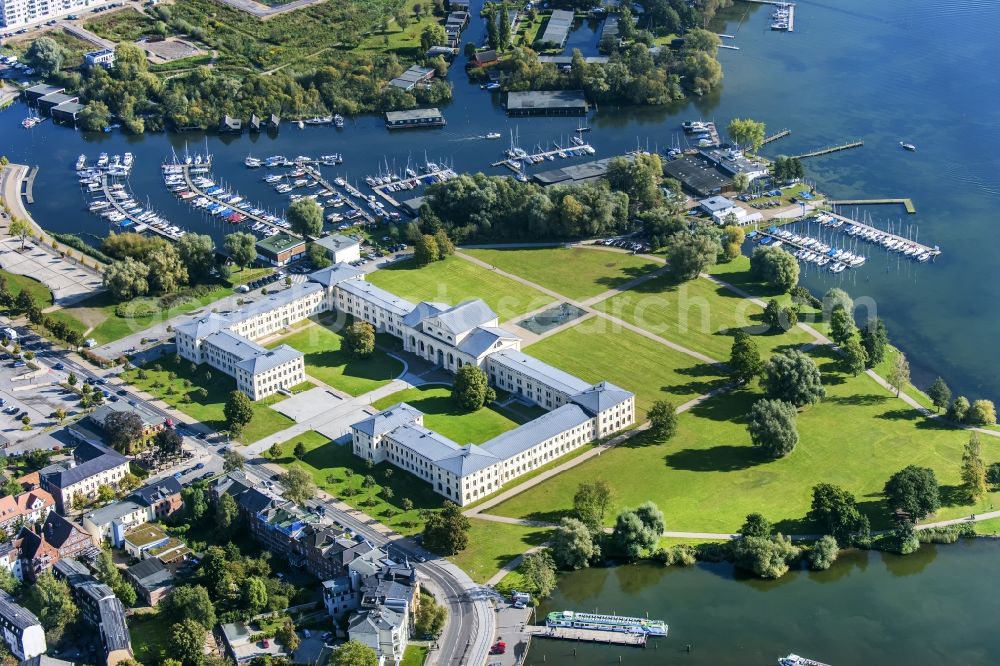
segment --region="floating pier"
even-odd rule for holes
[[[827,200],[828,205],[881,205],[898,204],[903,205],[907,213],[912,214],[916,213],[915,206],[910,198],[888,198],[884,199],[857,199]]]
[[[524,633],[532,637],[557,639],[584,642],[641,647],[645,647],[648,636],[644,633],[630,633],[581,629],[565,627],[553,627],[534,625],[524,627]]]
[[[902,244],[916,247],[920,253],[928,253],[933,258],[941,254],[941,249],[937,246],[929,246],[918,242],[912,239],[889,232],[835,213],[824,213],[820,215],[826,215],[835,218],[844,223],[839,228],[844,231],[851,226],[853,226],[861,230],[862,234],[855,234],[855,237],[860,237],[864,240],[869,240],[863,237],[864,232],[871,232],[882,238]],[[884,245],[886,244],[881,241],[869,241]]]
[[[763,144],[764,145],[788,136],[792,133],[789,129],[784,129],[764,139]]]
[[[100,175],[101,181],[101,189],[105,199],[117,212],[124,216],[133,224],[137,227],[136,232],[141,231],[150,231],[169,240],[178,240],[179,236],[168,232],[161,228],[153,226],[145,222],[138,219],[126,209],[118,199],[112,192],[110,177],[106,172]],[[167,222],[161,218],[157,218],[165,223]],[[130,230],[126,227],[124,227],[125,232]]]
[[[859,140],[829,147],[793,156],[791,157],[798,159],[803,159],[825,155],[850,149],[862,147],[864,144],[864,140]]]
[[[307,174],[317,181],[322,187],[332,192],[340,191],[333,183],[324,179],[318,167],[306,164],[303,168]],[[347,206],[359,212],[362,218],[369,224],[374,224],[374,217],[367,211],[359,205],[349,196],[345,197]],[[365,196],[349,185],[345,188],[348,194],[362,197]]]
[[[207,193],[196,185],[191,177],[190,168],[204,167],[207,165],[183,164],[177,164],[169,163],[163,166],[170,166],[179,167],[185,184],[188,189],[198,197],[202,197],[208,200],[213,204],[217,204],[221,206],[232,208],[232,204]],[[295,236],[299,236],[288,229],[275,224],[270,220],[262,216],[253,213],[245,209],[234,210],[248,219],[256,223],[260,223],[280,233],[285,233]]]
[[[520,173],[521,169],[515,166],[514,163],[518,162],[522,163],[527,162],[530,164],[548,160],[549,156],[555,157],[562,153],[568,157],[577,156],[593,155],[597,152],[589,143],[562,147],[558,146],[554,149],[531,154],[527,154],[523,157],[510,157],[490,164],[494,167],[505,166],[516,172]],[[576,151],[582,151],[583,155],[577,155]],[[568,154],[571,150],[573,154]]]

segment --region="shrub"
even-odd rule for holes
[[[815,570],[826,570],[834,563],[839,554],[839,548],[836,539],[829,535],[825,535],[808,551],[808,558],[811,568]]]

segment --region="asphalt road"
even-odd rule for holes
[[[443,598],[449,610],[449,620],[438,642],[439,649],[432,656],[432,663],[444,666],[480,666],[486,663],[495,632],[495,613],[489,601],[489,592],[476,585],[468,576],[453,564],[428,552],[410,539],[399,537],[390,540],[370,525],[339,509],[331,499],[309,501],[310,509],[322,505],[322,514],[378,546],[386,548],[393,554],[403,554],[415,564],[418,574],[431,582]],[[222,451],[225,445],[215,433],[200,425],[178,425],[188,448],[194,452],[194,458],[180,464],[182,483],[187,483],[208,472],[222,473]],[[50,372],[53,381],[59,381],[71,371],[82,381],[91,378],[106,378],[105,388],[114,395],[125,387],[113,372],[93,373],[67,352],[53,347],[42,338],[33,345],[38,359],[47,364],[63,363],[63,370]],[[245,472],[262,484],[275,474],[265,467],[266,460],[256,458],[248,461]],[[126,389],[126,393],[118,399],[144,403],[145,407],[165,418],[177,418],[172,414],[143,400]],[[198,439],[195,435],[199,432],[210,433],[207,439]],[[165,470],[158,477],[174,474],[173,470]],[[9,325],[5,318],[0,318],[0,324]],[[202,468],[195,470],[195,464],[203,464]]]

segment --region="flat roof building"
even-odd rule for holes
[[[564,47],[567,40],[574,21],[574,12],[567,10],[554,10],[549,18],[546,28],[536,43],[547,45],[551,44],[560,48]]]
[[[394,129],[428,127],[441,127],[446,125],[446,121],[440,111],[436,108],[428,108],[424,109],[416,109],[404,111],[394,111],[386,112],[386,127],[389,129]]]
[[[274,266],[284,266],[306,252],[306,240],[286,233],[280,233],[261,240],[256,243],[258,258]]]
[[[686,191],[690,192],[700,197],[711,197],[731,190],[733,186],[733,181],[731,176],[719,170],[717,166],[699,155],[689,155],[675,160],[671,160],[665,163],[664,168],[665,175],[679,181]]]
[[[417,65],[413,65],[398,77],[391,80],[388,85],[399,88],[405,91],[410,91],[420,84],[428,81],[433,78],[435,71],[433,68],[423,67]]]
[[[67,103],[79,102],[79,97],[66,94],[62,92],[53,92],[37,99],[36,103],[40,113],[45,113],[51,115],[52,109],[62,104]]]
[[[33,104],[40,98],[53,93],[65,93],[65,88],[61,86],[57,86],[46,84],[39,84],[25,89],[23,93],[25,98],[29,105]]]
[[[570,165],[564,167],[536,173],[531,176],[532,181],[543,186],[548,186],[560,184],[573,185],[597,180],[605,175],[610,163],[615,157],[610,157],[583,163]],[[634,156],[630,154],[619,156],[630,161],[634,160]]]
[[[360,242],[354,239],[340,234],[330,234],[313,242],[323,248],[334,264],[343,263],[348,264],[353,261],[360,259]]]
[[[507,113],[512,116],[535,115],[586,115],[588,107],[583,90],[557,90],[555,91],[535,91],[509,92],[507,100]]]

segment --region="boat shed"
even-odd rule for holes
[[[242,122],[240,119],[226,115],[221,121],[219,127],[219,132],[238,133],[242,133],[243,129]]]
[[[703,198],[715,196],[731,190],[733,186],[732,177],[719,169],[715,164],[699,155],[689,155],[676,160],[668,161],[664,166],[665,175],[679,181],[686,191]]]
[[[54,107],[49,111],[54,121],[67,122],[75,122],[78,118],[84,107],[84,105],[76,101],[66,101]]]
[[[567,40],[574,21],[574,12],[567,10],[554,10],[550,16],[544,32],[537,42],[543,44],[553,44],[560,48],[564,47]]]
[[[276,114],[271,114],[269,119],[267,122],[267,128],[270,130],[278,130],[280,126],[280,117]]]
[[[410,91],[418,85],[432,79],[435,73],[434,69],[417,65],[413,65],[401,75],[391,80],[388,85],[399,88],[405,91]]]
[[[401,208],[412,217],[416,217],[419,213],[419,209],[423,204],[426,198],[422,196],[412,198],[401,201]]]
[[[404,111],[396,111],[386,112],[386,128],[393,129],[427,127],[441,127],[447,124],[445,120],[437,108],[429,108],[425,109],[415,109]]]
[[[449,4],[451,11],[460,11],[469,12],[471,4],[470,0],[452,0]]]
[[[256,114],[252,114],[249,124],[249,128],[251,132],[259,132],[261,129],[262,122],[260,118]]]
[[[554,56],[546,55],[541,55],[537,57],[538,63],[550,63],[559,66],[567,66],[572,65],[573,56],[565,55]],[[584,62],[588,64],[607,64],[610,59],[608,56],[583,56]]]
[[[23,90],[25,99],[29,105],[33,104],[43,97],[50,94],[57,93],[65,93],[65,88],[64,87],[45,84],[39,84]]]
[[[613,157],[601,159],[536,173],[531,178],[532,182],[546,187],[558,184],[565,185],[572,185],[595,181],[604,176]],[[634,154],[620,156],[629,161],[634,161]]]
[[[71,96],[61,92],[53,92],[37,99],[37,105],[40,113],[46,113],[52,116],[52,110],[62,104],[72,102],[79,102],[78,96]]]
[[[508,93],[507,104],[507,114],[513,116],[538,115],[585,115],[589,108],[582,90],[567,91],[562,90],[554,91],[535,91],[513,92]]]

